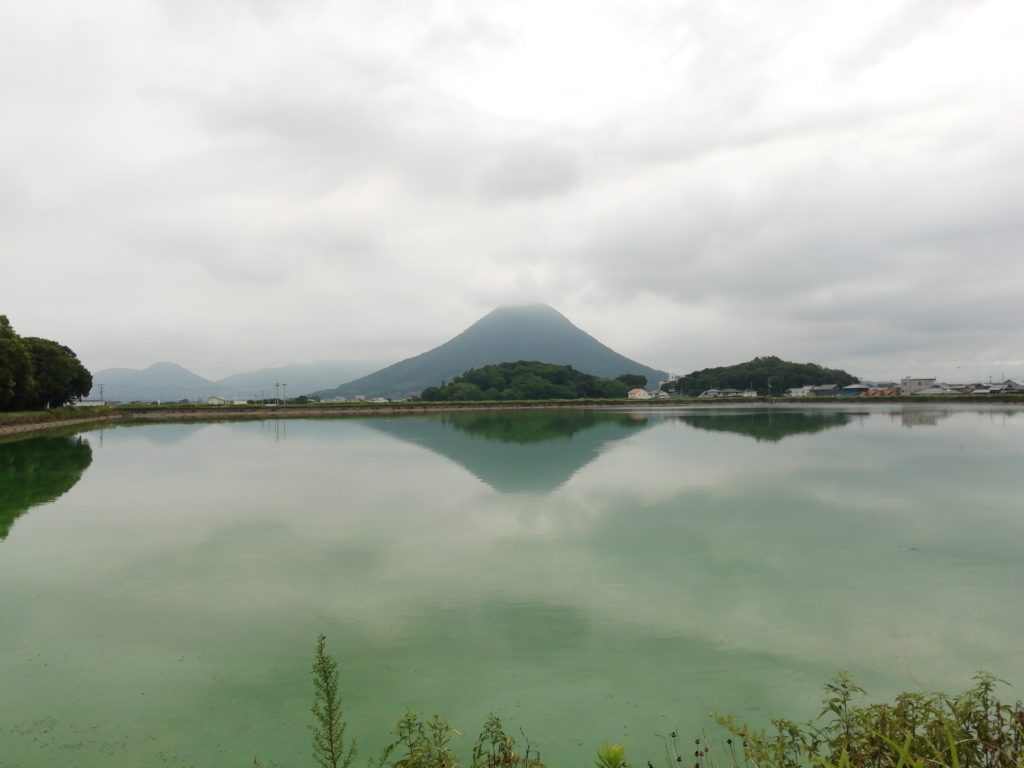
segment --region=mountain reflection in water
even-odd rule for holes
[[[369,421],[367,425],[401,440],[417,444],[461,465],[483,482],[500,492],[548,492],[558,488],[612,445],[650,426],[652,422],[644,414],[573,410],[456,413],[430,417],[402,417]]]
[[[789,436],[807,433],[815,433],[834,428],[846,426],[856,416],[863,416],[863,414],[840,412],[788,412],[762,412],[736,412],[686,413],[678,416],[679,421],[701,430],[735,433],[751,437],[758,441],[777,442]]]
[[[6,539],[15,520],[33,507],[55,500],[71,489],[80,479],[92,461],[92,448],[82,436],[48,436],[0,443],[0,540]]]

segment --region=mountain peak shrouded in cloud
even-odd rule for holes
[[[584,373],[611,378],[624,373],[644,374],[652,385],[667,374],[620,355],[573,324],[569,319],[546,303],[499,306],[464,331],[440,346],[333,389],[315,393],[324,398],[356,395],[402,397],[418,394],[425,388],[438,385],[471,369],[498,363],[526,360],[569,365]]]

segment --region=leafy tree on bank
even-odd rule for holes
[[[31,357],[36,388],[35,393],[35,401],[38,407],[58,407],[69,403],[77,398],[87,396],[92,387],[92,376],[85,368],[71,349],[54,341],[40,338],[30,337],[24,339]]]
[[[648,382],[647,376],[640,374],[630,374],[626,373],[616,377],[616,380],[623,383],[630,388],[641,388],[646,386]]]
[[[765,356],[732,366],[709,368],[693,372],[672,382],[666,382],[661,388],[667,392],[688,396],[696,396],[709,389],[718,388],[744,389],[751,387],[761,394],[781,394],[787,389],[807,385],[836,384],[840,386],[855,383],[858,378],[843,370],[826,368],[812,363],[795,363],[784,361],[774,356]]]
[[[625,397],[629,388],[622,380],[604,378],[580,372],[569,366],[532,361],[518,361],[485,366],[479,369],[472,369],[439,387],[429,387],[422,392],[421,399],[427,401],[476,401],[580,399],[617,399]]]
[[[87,395],[92,386],[92,377],[71,349],[54,341],[33,337],[22,338],[17,335],[6,316],[0,315],[0,411],[21,410],[36,410],[64,405]]]
[[[15,333],[6,315],[0,315],[0,411],[27,408],[30,395],[35,386],[32,374],[32,362],[24,341]]]

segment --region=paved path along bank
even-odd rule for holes
[[[122,417],[120,413],[74,419],[18,423],[0,424],[0,436],[18,434],[41,431],[58,428],[104,422],[119,421]]]

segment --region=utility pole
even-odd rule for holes
[[[99,388],[99,398],[102,402],[104,398],[103,392],[104,390],[104,385],[100,383]]]
[[[287,404],[286,387],[287,386],[284,382],[282,385],[283,395],[283,401],[285,405]]]

